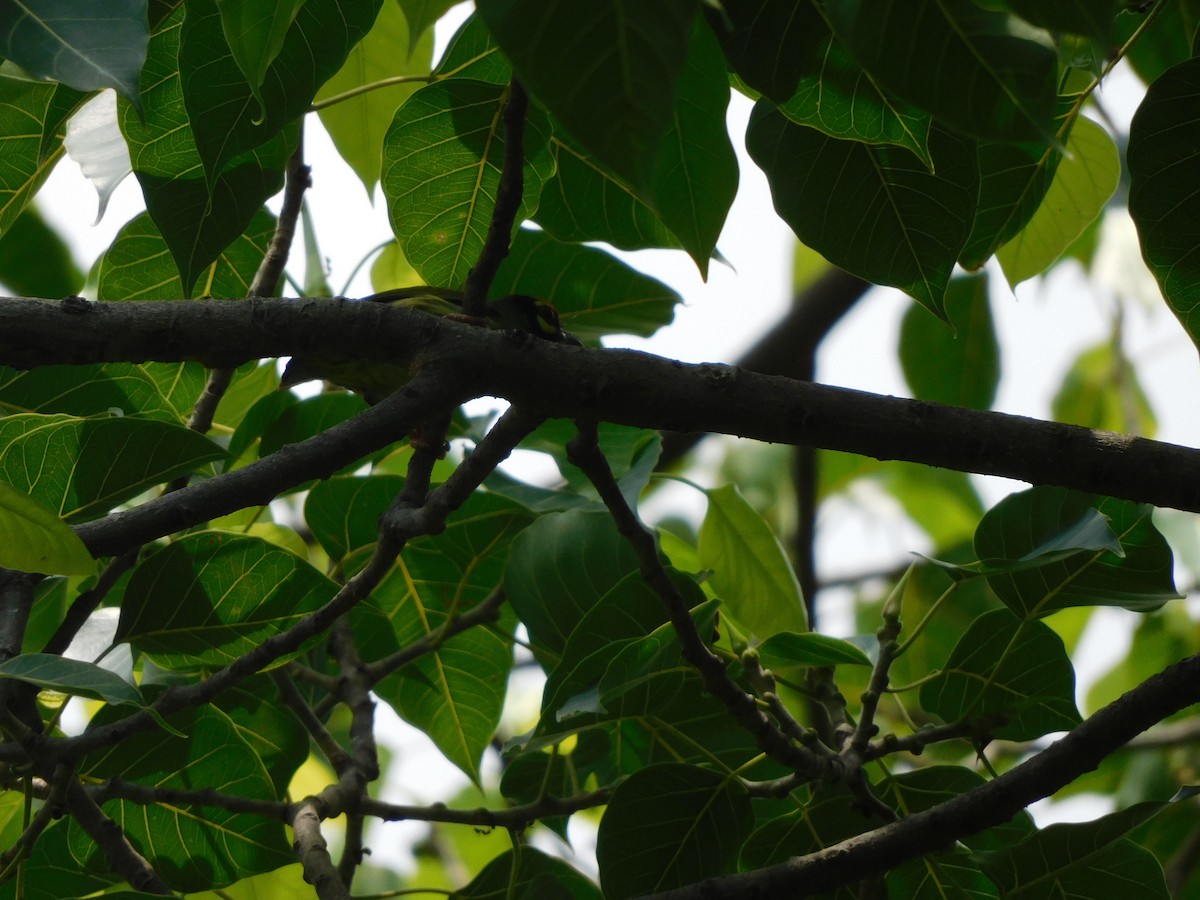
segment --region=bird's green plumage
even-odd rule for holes
[[[406,384],[411,375],[408,363],[397,364],[348,360],[330,360],[311,355],[293,358],[284,370],[280,387],[287,388],[312,380],[323,379],[360,394],[372,405]],[[579,340],[563,330],[556,310],[549,304],[526,295],[509,295],[490,302],[486,309],[488,327],[524,331],[550,341],[579,345]],[[364,302],[385,303],[434,315],[459,317],[471,321],[463,315],[463,294],[449,289],[421,286],[387,291],[364,298]]]

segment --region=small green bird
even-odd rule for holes
[[[322,379],[360,394],[370,404],[375,405],[408,382],[412,372],[407,364],[352,361],[330,361],[311,356],[292,357],[282,373],[280,388],[286,389],[311,380]],[[549,341],[581,345],[579,340],[563,330],[557,310],[550,304],[527,295],[511,294],[488,303],[486,325],[493,328],[523,331]],[[386,303],[435,315],[472,322],[476,321],[463,313],[464,295],[453,290],[426,286],[419,286],[386,291],[364,298],[365,302]]]

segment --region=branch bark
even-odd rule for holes
[[[249,359],[311,351],[318,340],[323,354],[359,359],[410,359],[419,364],[435,358],[454,379],[421,400],[422,411],[477,396],[500,396],[547,416],[579,417],[657,429],[718,432],[777,443],[800,444],[1072,488],[1191,511],[1200,511],[1200,451],[1156,441],[1000,413],[962,409],[755,374],[724,365],[689,365],[633,351],[587,349],[495,332],[384,305],[349,302],[265,300],[115,304],[0,299],[0,363],[22,367],[47,364],[196,359],[211,365],[236,365]]]
[[[1036,756],[987,783],[925,811],[788,862],[742,874],[713,878],[653,896],[658,900],[764,900],[768,898],[813,896],[885,872],[911,858],[951,847],[960,838],[1003,823],[1034,802],[1048,796],[1099,765],[1103,759],[1164,718],[1200,701],[1200,654],[1183,661],[1150,678],[1103,709]]]

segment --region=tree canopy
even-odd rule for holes
[[[425,892],[467,898],[1000,897],[1199,898],[1200,631],[1183,598],[1197,574],[1200,451],[1154,440],[1154,411],[1122,342],[1119,296],[1111,338],[1076,359],[1045,422],[992,411],[1003,370],[992,312],[1000,291],[1065,264],[1092,273],[1103,221],[1131,216],[1146,265],[1190,341],[1200,345],[1200,58],[1192,57],[1200,11],[1195,0],[654,0],[481,0],[435,59],[433,30],[452,0],[0,0],[0,283],[0,418],[0,899],[382,897]],[[680,295],[612,250],[673,250],[708,275],[740,176],[726,115],[732,92],[754,101],[743,145],[769,181],[775,208],[816,262],[797,267],[793,310],[737,364],[691,364],[602,345],[609,335],[652,335],[672,319]],[[353,226],[307,216],[303,124],[316,116],[364,187],[383,201],[396,240],[366,256],[376,292],[427,285],[462,304],[454,316],[332,296],[320,247],[322,231]],[[854,633],[833,634],[821,619],[814,538],[835,498],[867,482],[889,495],[923,534],[922,556],[841,586]],[[820,341],[873,284],[911,296],[896,350],[911,397],[884,397],[815,382]],[[106,197],[131,172],[146,203],[84,274],[34,200],[68,151]],[[383,703],[426,736],[472,786],[424,804],[384,790],[392,763],[374,720]],[[387,397],[372,405],[337,383],[305,395],[278,389],[283,356],[393,373]],[[1124,611],[1131,649],[1081,695],[1075,675],[1082,634],[1111,609]],[[479,325],[512,294],[552,305],[574,342]],[[1043,798],[1086,794],[1107,802],[1091,821],[1038,827],[1027,808]],[[1110,116],[1099,90],[1119,65],[1146,83],[1127,134]],[[703,494],[704,516],[638,514],[673,481]],[[719,478],[689,475],[689,449],[711,434],[752,439],[723,445]],[[392,821],[424,823],[414,869],[398,872]],[[557,476],[539,482],[501,464],[518,448],[552,461]],[[987,508],[971,474],[1006,476],[1030,484]],[[485,396],[507,401],[488,414],[462,404]]]

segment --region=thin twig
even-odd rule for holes
[[[501,174],[492,216],[482,251],[465,280],[463,309],[466,315],[481,318],[485,317],[487,294],[501,263],[508,255],[513,227],[523,199],[524,133],[529,97],[515,74],[509,84],[507,101],[504,112],[504,150]]]
[[[567,445],[568,459],[588,477],[612,516],[618,530],[635,551],[643,580],[658,595],[669,616],[685,659],[698,670],[708,691],[723,704],[737,723],[751,734],[761,750],[796,773],[813,778],[826,777],[830,770],[829,762],[790,741],[774,722],[761,711],[754,699],[730,678],[720,657],[713,653],[700,635],[683,596],[662,565],[653,535],[642,526],[625,499],[599,446],[595,426],[580,422],[578,434]]]

